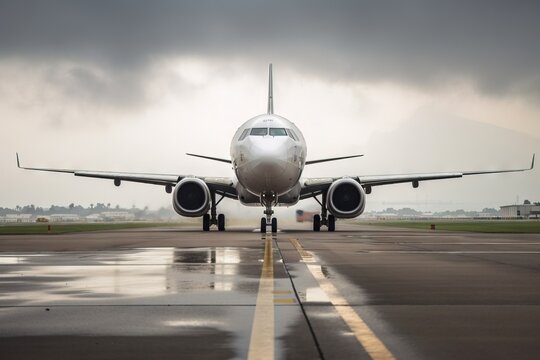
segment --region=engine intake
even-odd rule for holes
[[[326,198],[326,206],[331,213],[338,218],[353,218],[358,216],[363,213],[365,206],[365,192],[358,182],[349,178],[345,178],[334,181],[329,187]]]
[[[210,191],[207,185],[203,180],[196,178],[184,178],[176,185],[173,194],[173,208],[180,215],[188,217],[200,217],[207,213],[210,207]]]

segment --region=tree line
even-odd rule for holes
[[[86,216],[94,214],[99,214],[108,211],[119,211],[133,213],[137,218],[154,217],[167,217],[173,214],[172,209],[164,207],[154,211],[149,210],[148,205],[141,209],[134,205],[130,208],[121,207],[121,206],[117,204],[113,206],[109,203],[92,203],[87,207],[77,204],[71,203],[67,205],[51,205],[49,208],[37,206],[33,204],[23,205],[25,206],[18,205],[14,208],[0,207],[0,216],[4,216],[10,214],[30,214],[34,216],[44,216],[56,214],[70,214],[82,216]]]

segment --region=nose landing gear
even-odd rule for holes
[[[265,206],[264,214],[267,216],[261,218],[261,224],[260,229],[261,233],[266,233],[268,226],[271,226],[271,232],[276,234],[277,230],[277,219],[273,216],[274,212],[271,207],[277,205],[277,197],[275,193],[271,192],[272,193],[261,193],[261,205]]]

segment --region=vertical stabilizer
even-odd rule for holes
[[[273,114],[273,88],[272,69],[272,64],[269,64],[269,78],[268,97],[268,114]]]

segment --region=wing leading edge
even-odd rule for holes
[[[404,174],[382,175],[375,175],[351,177],[360,183],[366,190],[368,194],[373,186],[387,185],[411,182],[414,187],[418,187],[418,182],[423,181],[440,180],[447,179],[460,178],[464,176],[505,173],[528,171],[534,169],[535,154],[533,154],[530,167],[526,168],[482,171],[464,171],[452,172],[430,173]],[[311,178],[305,180],[303,186],[301,193],[301,199],[303,199],[317,195],[329,188],[331,183],[340,178]]]
[[[465,176],[475,175],[494,174],[501,173],[520,172],[532,170],[534,167],[535,154],[533,154],[531,164],[529,168],[509,169],[499,170],[477,171],[444,172],[442,173],[427,173],[396,175],[388,175],[360,176],[356,179],[363,185],[376,186],[393,184],[418,181],[438,180],[455,178],[459,178]]]
[[[180,181],[188,176],[183,175],[169,174],[137,173],[121,172],[99,171],[71,169],[46,168],[28,167],[21,166],[19,155],[16,154],[18,168],[27,170],[63,173],[68,173],[77,176],[104,179],[109,179],[113,180],[115,185],[119,186],[121,181],[125,181],[165,186],[168,192]],[[232,179],[219,177],[197,177],[206,182],[210,189],[215,191],[219,194],[232,198],[236,198],[237,192]]]
[[[305,162],[305,165],[317,164],[318,163],[328,162],[346,159],[355,158],[364,156],[363,154],[359,154],[357,155],[353,155],[338,157],[321,159],[313,160],[309,160]]]
[[[115,185],[120,181],[126,181],[160,185],[174,185],[184,177],[183,175],[165,174],[135,173],[121,172],[99,171],[88,170],[70,169],[46,168],[27,167],[21,166],[18,153],[16,154],[17,160],[17,165],[20,169],[38,171],[66,173],[70,173],[76,176],[115,180]]]

